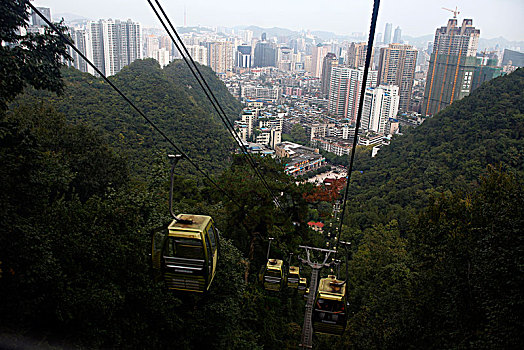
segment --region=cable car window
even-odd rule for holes
[[[268,275],[266,276],[275,277],[281,277],[281,275],[279,271],[269,270],[268,270],[266,274]]]
[[[168,256],[181,258],[192,259],[204,259],[204,256],[201,241],[196,239],[182,238],[176,238],[170,237],[167,242],[165,250],[165,255]]]
[[[317,309],[324,310],[322,311],[334,312],[339,313],[344,311],[344,303],[340,301],[329,300],[319,299],[317,303]]]
[[[211,250],[210,243],[206,236],[206,244],[208,252],[208,256],[209,272],[211,273],[213,261],[213,252]]]
[[[208,234],[212,249],[213,249],[213,252],[216,251],[216,240],[215,231],[213,227],[213,225],[211,225],[208,230]]]

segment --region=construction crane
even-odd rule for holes
[[[458,14],[460,14],[460,11],[458,11],[458,7],[455,8],[455,10],[442,7],[442,9],[452,12],[454,15],[454,17],[452,18],[456,19]]]

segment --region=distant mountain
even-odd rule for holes
[[[430,34],[426,35],[420,36],[417,37],[413,37],[408,35],[403,35],[402,38],[403,41],[408,43],[418,48],[423,48],[423,49],[427,48],[427,46],[428,42],[432,42],[434,38],[434,35]]]
[[[501,36],[502,37],[487,39],[481,37],[479,41],[479,50],[492,49],[496,48],[498,45],[498,48],[502,49],[506,48],[515,50],[520,51],[524,50],[524,41],[512,41],[508,40]]]
[[[53,21],[59,21],[63,18],[66,22],[82,22],[90,20],[89,18],[84,17],[80,15],[69,13],[58,13],[56,14],[52,14],[52,17]]]
[[[264,28],[251,25],[253,26],[239,26],[234,28],[236,29],[251,30],[253,33],[253,37],[260,39],[262,33],[266,33],[268,37],[275,36],[288,36],[293,38],[301,36],[299,32],[288,29],[276,27],[270,28]]]

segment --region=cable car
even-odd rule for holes
[[[344,332],[346,325],[346,286],[344,281],[337,280],[336,276],[330,275],[326,278],[321,278],[315,300],[312,319],[314,332],[340,335]]]
[[[289,266],[289,269],[287,277],[287,284],[288,288],[292,288],[297,289],[299,285],[300,279],[300,271],[299,267],[293,266]]]
[[[219,234],[211,217],[203,215],[183,214],[176,216],[173,211],[173,195],[174,169],[179,160],[184,157],[180,155],[169,155],[173,160],[171,170],[171,183],[169,197],[169,211],[174,220],[168,225],[167,229],[158,230],[152,234],[152,266],[158,278],[164,279],[168,289],[193,292],[204,292],[208,290],[215,276],[218,258],[219,242]]]
[[[208,290],[215,275],[218,257],[218,247],[219,237],[211,216],[182,214],[177,219],[173,220],[166,231],[154,233],[152,244],[152,254],[153,268],[160,272],[169,289],[196,292],[203,292]]]
[[[307,285],[307,279],[305,277],[301,277],[299,281],[298,288],[298,290],[299,294],[304,295],[306,291]]]
[[[280,291],[282,285],[283,279],[283,261],[279,259],[268,259],[265,270],[263,276],[263,283],[265,290]]]
[[[305,301],[307,301],[309,296],[309,288],[306,287],[303,297]]]

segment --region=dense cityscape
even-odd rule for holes
[[[311,0],[254,2],[194,0],[189,4],[150,0],[72,2],[68,0],[7,0],[0,4],[0,349],[213,349],[244,350],[521,349],[524,342],[524,210],[524,35],[518,14],[524,9],[522,0],[493,3],[464,0],[454,10],[442,2],[370,1],[319,3]]]
[[[286,155],[291,158],[285,167],[288,174],[301,175],[325,165],[325,158],[319,155],[319,149],[341,156],[350,154],[363,76],[367,44],[361,41],[323,40],[307,32],[297,32],[293,35],[273,35],[263,32],[257,37],[252,29],[181,27],[181,37],[194,61],[210,67],[224,83],[232,95],[239,99],[245,106],[244,112],[235,123],[235,129],[251,152],[266,155]],[[415,127],[445,107],[469,94],[484,82],[511,72],[524,65],[524,54],[515,50],[495,48],[478,52],[480,30],[475,28],[472,19],[464,19],[460,24],[453,10],[453,16],[445,26],[436,29],[434,41],[427,42],[427,47],[416,47],[403,42],[400,25],[393,32],[393,23],[386,23],[383,33],[377,33],[367,83],[358,145],[373,147],[373,155],[406,127]],[[154,58],[162,67],[182,57],[169,36],[162,30],[146,28],[131,20],[102,19],[97,21],[78,21],[68,24],[71,37],[79,49],[107,76],[114,75],[135,59]],[[96,74],[93,69],[71,49],[73,61],[68,63],[81,71]],[[291,135],[294,127],[296,133],[305,134],[305,140],[282,139],[282,135]],[[31,30],[43,31],[43,22],[34,14]],[[51,8],[41,8],[44,14],[51,18]],[[302,143],[301,147],[290,140]],[[290,147],[296,150],[290,153]]]

